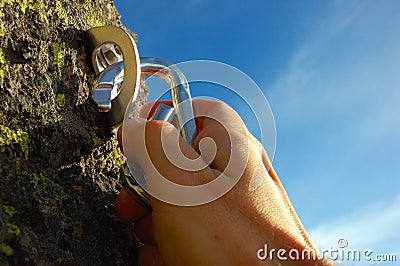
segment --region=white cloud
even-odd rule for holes
[[[286,158],[286,167],[295,164],[287,159],[296,147],[291,139],[298,141],[297,146],[306,150],[313,146],[313,152],[293,159],[314,163],[314,170],[318,168],[317,162],[326,156],[325,152],[337,152],[339,146],[342,158],[335,158],[337,165],[348,165],[348,161],[366,159],[377,146],[382,154],[389,154],[389,150],[399,145],[400,121],[399,115],[400,85],[400,76],[397,72],[400,68],[400,28],[393,25],[400,22],[399,18],[393,11],[400,3],[388,2],[381,4],[371,1],[336,1],[331,11],[321,15],[314,32],[305,38],[283,73],[278,78],[266,93],[276,119],[278,142],[277,157]],[[355,174],[357,170],[348,168],[345,175],[336,175],[344,181],[350,176],[354,180],[362,181],[371,177]],[[382,159],[380,168],[394,169],[394,166]],[[394,180],[395,177],[391,171],[385,178]],[[308,173],[309,169],[304,169],[301,173]]]
[[[321,116],[340,111],[356,110],[369,105],[376,109],[387,103],[394,105],[393,96],[399,101],[399,95],[397,91],[400,85],[400,78],[397,72],[400,66],[399,48],[400,40],[399,36],[400,31],[389,26],[400,21],[399,19],[392,18],[390,9],[394,9],[388,3],[385,8],[373,2],[363,1],[336,1],[332,11],[320,18],[319,24],[313,34],[309,35],[300,46],[290,62],[287,69],[269,89],[267,93],[275,112],[283,118],[295,118],[308,116]]]
[[[372,250],[378,248],[387,252],[392,252],[399,251],[398,243],[400,242],[400,195],[393,200],[384,202],[378,202],[369,206],[364,207],[344,216],[310,230],[310,236],[317,248],[338,248],[337,240],[343,238],[347,240],[350,248],[354,248],[363,249],[368,248]],[[395,247],[390,243],[397,243]]]
[[[327,191],[324,198],[329,204],[318,204],[314,213],[304,211],[307,220],[315,224],[327,218],[314,215],[322,212],[323,205],[335,208],[334,212],[343,214],[327,223],[321,222],[310,231],[311,238],[318,248],[337,248],[337,239],[344,238],[349,242],[349,248],[357,248],[397,254],[397,261],[400,261],[400,195],[390,201],[381,200],[396,195],[393,184],[398,183],[398,163],[386,156],[393,156],[392,148],[399,145],[400,120],[398,115],[400,95],[400,77],[398,73],[400,66],[400,30],[392,25],[400,22],[399,17],[394,15],[393,9],[387,1],[385,6],[369,1],[337,1],[338,7],[322,18],[314,33],[301,45],[285,71],[266,92],[277,122],[278,148],[277,159],[284,158],[280,167],[285,169],[287,175],[297,177],[285,182],[292,185],[301,198],[296,205],[308,208],[310,202],[320,201],[319,194],[305,195],[303,187],[320,186]],[[381,175],[366,175],[364,171],[355,167],[371,167],[356,162],[370,162],[369,157],[378,145],[382,156],[376,160]],[[366,188],[370,192],[377,183],[376,178],[380,178],[380,191],[389,191],[386,195],[374,194],[376,204],[357,209],[350,213],[340,209],[358,208],[359,201],[371,202],[371,195],[365,193]],[[289,156],[300,147],[307,152],[301,156]],[[334,191],[346,185],[346,192],[339,198]],[[341,167],[331,167],[328,160],[331,153],[336,165]],[[295,172],[290,172],[294,165],[300,165]],[[335,156],[338,150],[341,156]],[[318,172],[314,176],[312,171]]]

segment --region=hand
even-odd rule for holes
[[[122,190],[116,201],[116,209],[121,219],[128,223],[135,223],[135,232],[140,241],[147,244],[139,249],[139,265],[267,265],[302,265],[334,265],[325,260],[290,260],[288,253],[290,249],[296,249],[300,254],[304,250],[315,250],[308,236],[294,210],[262,146],[247,130],[237,113],[226,105],[220,102],[208,100],[193,100],[193,106],[199,131],[192,148],[179,137],[177,129],[167,122],[159,121],[146,121],[138,119],[129,120],[123,125],[124,153],[129,160],[138,163],[144,171],[146,178],[146,186],[151,191],[163,190],[155,169],[165,178],[177,184],[188,186],[202,185],[220,177],[223,172],[228,179],[237,179],[237,184],[228,192],[218,199],[199,206],[179,206],[170,204],[149,195],[152,208],[151,214],[126,188]],[[200,158],[209,165],[202,170],[190,171],[178,167],[167,158],[163,147],[166,143],[177,142],[168,148],[175,147],[175,155],[180,151],[189,159],[194,160]],[[258,258],[256,253],[267,244],[268,252],[275,248],[275,253],[264,261]],[[155,103],[149,103],[142,108],[140,117],[147,118]],[[286,252],[286,260],[279,259],[276,253],[280,248]],[[202,142],[210,137],[215,143]],[[229,163],[235,159],[234,165]]]

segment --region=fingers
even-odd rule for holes
[[[139,252],[138,263],[139,266],[145,266],[150,265],[157,266],[161,266],[165,265],[159,250],[157,247],[148,245],[141,248]]]
[[[212,109],[220,110],[224,109],[228,109],[231,111],[228,113],[237,113],[232,109],[225,104],[221,102],[213,100],[197,99],[193,99],[192,102],[193,109],[196,121],[197,128],[199,133],[202,129],[205,119]],[[172,101],[168,100],[162,100],[160,101],[156,101],[147,103],[142,107],[140,111],[139,116],[141,118],[149,119],[153,114],[155,110],[159,104],[163,104],[173,106]],[[227,110],[223,110],[219,115],[223,114]]]
[[[121,220],[128,224],[133,223],[137,221],[150,212],[143,203],[138,199],[136,195],[135,195],[126,188],[122,188],[122,189],[117,197],[115,204],[115,209],[117,214]]]
[[[175,183],[183,185],[195,185],[200,183],[195,177],[203,171],[207,171],[207,176],[210,170],[193,147],[189,146],[180,135],[178,130],[170,123],[162,121],[148,121],[140,118],[126,121],[123,126],[123,132],[122,136],[124,149],[125,154],[129,161],[137,162],[143,169],[146,175],[146,182],[150,181],[148,177],[154,177],[165,178]],[[146,183],[147,188],[152,184]]]
[[[198,134],[192,147],[183,140],[178,131],[172,124],[162,121],[148,121],[159,102],[146,104],[140,111],[140,117],[124,121],[123,127],[118,136],[129,165],[129,161],[140,165],[142,176],[145,183],[140,185],[149,193],[156,225],[157,225],[157,213],[172,213],[176,218],[176,208],[170,208],[171,204],[167,204],[163,202],[186,206],[202,204],[227,192],[231,186],[240,178],[248,165],[249,155],[249,142],[247,129],[237,113],[223,103],[209,100],[193,100],[193,106],[198,130]],[[135,222],[135,235],[140,241],[147,244],[139,249],[139,265],[163,265],[163,261],[155,243],[153,229],[152,216],[140,206],[134,196],[123,190],[117,200],[116,207],[120,217],[127,222]],[[201,186],[219,177],[221,172],[227,173],[216,181],[223,180],[219,183],[213,181],[213,189],[205,189]],[[157,234],[160,246],[165,248],[165,244],[169,242],[161,237],[158,229]],[[183,191],[177,184],[195,188],[201,187],[202,190],[187,189]],[[175,185],[169,187],[165,185],[166,180]],[[164,104],[171,105],[171,101],[163,101]],[[231,177],[236,175],[237,179]],[[183,208],[179,211],[188,209]]]
[[[207,165],[211,162],[209,157],[216,156],[211,166],[216,169],[223,171],[230,156],[232,141],[237,145],[243,146],[247,140],[246,135],[248,132],[242,120],[236,112],[225,104],[217,101],[200,99],[193,99],[193,108],[199,133],[194,142],[193,149],[180,138],[177,130],[173,128],[170,124],[161,122],[148,122],[145,128],[146,134],[135,134],[129,130],[126,131],[127,135],[134,136],[138,139],[142,137],[146,142],[146,147],[149,152],[154,152],[154,159],[159,161],[161,170],[169,164],[161,164],[167,159],[173,162],[180,161],[187,162],[191,164],[195,162],[184,160],[177,149],[171,149],[171,154],[163,157],[157,155],[165,154],[167,144],[171,145],[175,147],[180,147],[183,155],[192,160],[198,158],[200,153]],[[140,118],[149,118],[160,103],[172,105],[171,101],[150,102],[143,106],[140,112]],[[135,122],[138,126],[138,120],[134,120],[125,122],[127,128],[133,129]],[[214,145],[205,145],[210,143],[204,139],[210,138],[214,143]],[[159,137],[164,132],[164,141]],[[167,168],[164,172],[168,172],[172,169]],[[195,163],[199,163],[199,167],[205,167],[199,162]],[[216,149],[216,155],[211,151]],[[193,171],[193,167],[189,170]],[[178,166],[175,162],[175,166]]]
[[[139,183],[151,195],[170,203],[189,204],[199,204],[196,202],[203,202],[205,197],[211,198],[228,189],[236,183],[246,170],[249,157],[249,142],[247,129],[238,114],[224,103],[208,100],[193,100],[193,105],[198,125],[202,129],[195,139],[193,147],[186,143],[180,135],[178,129],[168,122],[162,121],[149,121],[143,118],[137,118],[126,120],[123,125],[122,134],[122,140],[125,154],[128,160],[128,164],[132,170],[133,165],[140,165],[141,169],[137,173],[142,173],[142,177],[135,176],[145,182]],[[155,108],[156,103],[145,104],[139,116],[148,117]],[[210,182],[221,176],[225,177],[217,181],[212,191],[194,188]],[[178,185],[190,186],[194,189],[182,190]],[[212,193],[212,197],[205,194]],[[196,191],[196,196],[192,193]]]
[[[250,146],[248,136],[249,133],[244,123],[238,114],[234,110],[224,103],[210,100],[198,99],[193,101],[194,111],[197,117],[196,121],[201,130],[195,140],[193,145],[195,149],[200,151],[206,162],[210,163],[210,167],[219,171],[231,177],[235,177],[243,171],[246,167],[248,159]],[[211,145],[205,145],[202,147],[203,142],[208,139],[213,141],[216,149],[215,156],[211,161],[207,156]]]
[[[143,205],[127,188],[123,188],[117,198],[115,206],[117,214],[120,218],[124,222],[129,224],[134,223],[134,233],[139,242],[146,244],[142,247],[140,247],[139,254],[139,265],[164,265],[161,256],[158,251],[157,245],[155,240],[154,235],[151,213]]]
[[[152,219],[152,215],[148,214],[141,219],[135,223],[134,228],[135,233],[138,238],[144,243],[147,244],[156,245],[156,242],[154,236],[153,226]]]

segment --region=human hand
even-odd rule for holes
[[[333,265],[326,261],[291,260],[286,253],[287,260],[279,260],[275,253],[266,261],[258,259],[257,252],[267,244],[269,250],[294,249],[300,253],[304,250],[315,250],[309,238],[295,212],[262,146],[247,130],[237,113],[223,103],[209,100],[193,100],[193,106],[199,131],[192,148],[179,137],[178,130],[168,123],[161,121],[146,121],[138,119],[128,120],[123,126],[123,149],[128,160],[138,163],[144,171],[146,178],[146,186],[150,193],[160,191],[169,192],[160,182],[159,175],[176,184],[188,186],[197,186],[209,183],[221,177],[221,173],[236,184],[233,188],[216,200],[197,206],[182,206],[170,204],[157,197],[149,196],[152,207],[151,214],[133,194],[126,189],[121,190],[116,202],[116,210],[121,219],[128,223],[135,223],[135,234],[145,245],[139,249],[139,265],[254,265],[261,264],[302,265]],[[194,171],[173,163],[165,152],[165,145],[170,143],[167,154],[182,154],[193,161],[199,158],[209,166]],[[155,103],[149,103],[142,108],[140,117],[147,118]],[[172,201],[182,199],[185,195],[172,195]],[[210,137],[214,143],[208,142]]]

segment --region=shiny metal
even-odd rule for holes
[[[90,48],[92,52],[92,63],[97,77],[94,82],[93,97],[94,101],[98,104],[100,112],[105,112],[107,121],[111,127],[118,127],[123,121],[126,110],[130,103],[135,101],[139,90],[140,77],[150,76],[154,75],[163,79],[169,85],[173,107],[163,104],[159,105],[150,120],[162,120],[170,122],[176,117],[177,125],[185,141],[192,145],[197,132],[192,105],[188,82],[182,72],[175,66],[163,60],[155,58],[145,58],[139,59],[136,45],[131,35],[119,27],[111,26],[104,26],[90,29],[86,33]],[[120,176],[123,186],[127,187],[148,209],[152,209],[145,191],[139,186],[126,164],[121,167]],[[135,177],[144,178],[144,173],[140,166],[133,168]]]
[[[169,122],[172,122],[173,119],[175,114],[174,109],[174,108],[168,105],[164,104],[160,103],[162,104],[159,104],[150,119],[151,120],[161,120]]]
[[[101,112],[107,112],[111,109],[112,105],[111,101],[117,97],[121,89],[123,83],[124,77],[124,64],[122,61],[114,64],[106,68],[100,73],[94,82],[93,97],[94,101],[98,104],[99,110]]]
[[[122,53],[119,48],[119,47],[112,43],[107,43],[105,44],[104,44],[94,51],[95,55],[95,60],[94,68],[98,70],[97,72],[101,72],[108,67],[116,63],[123,61],[123,57]]]
[[[89,29],[86,34],[90,49],[92,52],[92,61],[93,67],[97,76],[93,93],[93,97],[99,106],[99,110],[105,113],[108,124],[112,127],[117,127],[122,123],[126,109],[130,102],[135,100],[138,94],[140,79],[140,61],[136,45],[134,40],[130,34],[121,28],[114,26],[103,26]]]
[[[186,78],[180,69],[164,60],[156,58],[140,58],[141,74],[142,77],[154,75],[163,79],[168,84],[175,113],[180,131],[183,138],[189,145],[193,145],[194,138],[197,132],[189,87]]]
[[[136,195],[139,200],[143,203],[145,207],[151,210],[151,205],[148,198],[146,193],[138,184],[134,178],[127,164],[126,163],[120,167],[120,182],[124,187],[129,188],[132,193]]]

